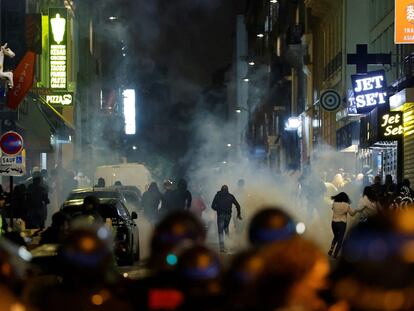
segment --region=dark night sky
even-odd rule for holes
[[[198,93],[209,84],[213,72],[230,64],[232,60],[237,9],[240,4],[241,0],[176,0],[172,1],[160,0],[122,0],[130,3],[122,7],[127,8],[123,13],[125,21],[129,21],[129,34],[133,45],[129,47],[129,56],[140,62],[141,66],[150,70],[156,64],[161,64],[167,66],[169,71],[170,85],[174,101],[191,101],[196,100]]]

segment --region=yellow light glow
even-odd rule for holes
[[[66,29],[66,19],[61,17],[60,14],[56,14],[56,16],[55,17],[51,19],[51,23],[54,41],[58,44],[59,44],[63,41]]]
[[[96,294],[91,297],[91,300],[94,305],[98,305],[98,306],[103,304],[104,300],[102,296],[98,294]]]

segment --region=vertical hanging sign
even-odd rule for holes
[[[395,0],[395,44],[410,44],[414,43],[414,0]]]
[[[49,8],[49,47],[50,67],[49,65],[50,73],[50,88],[58,90],[67,90],[67,10],[63,8]]]

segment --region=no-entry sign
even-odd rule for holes
[[[12,131],[10,131],[3,134],[0,138],[0,147],[1,151],[7,155],[11,156],[19,154],[22,151],[23,147],[23,139],[21,135],[16,132]]]

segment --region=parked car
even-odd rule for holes
[[[110,187],[113,188],[122,193],[125,198],[127,202],[127,208],[131,211],[133,210],[138,211],[141,209],[140,205],[142,196],[141,191],[135,186],[127,186],[121,185],[123,186],[114,186]]]
[[[107,185],[114,185],[118,181],[122,183],[122,185],[131,185],[135,186],[143,192],[146,186],[150,184],[151,180],[152,180],[150,171],[145,165],[137,163],[122,163],[115,165],[110,165],[100,166],[96,168],[95,175],[95,182],[97,182],[99,178],[103,178]]]
[[[68,196],[64,204],[68,202],[69,201],[82,201],[83,203],[83,199],[88,196],[94,196],[98,198],[99,199],[117,199],[121,201],[124,205],[127,205],[127,201],[122,193],[117,189],[113,187],[101,188],[96,187],[90,188],[83,188],[72,190]]]
[[[100,203],[97,210],[99,214],[105,222],[111,224],[114,235],[114,240],[115,244],[114,249],[114,253],[117,259],[118,265],[132,265],[135,260],[139,260],[140,256],[139,237],[139,233],[138,228],[134,220],[137,219],[137,215],[134,211],[130,214],[124,203],[120,199],[98,197]],[[83,214],[83,200],[77,199],[65,201],[61,210],[71,218],[75,218]],[[94,191],[91,195],[95,195]]]

